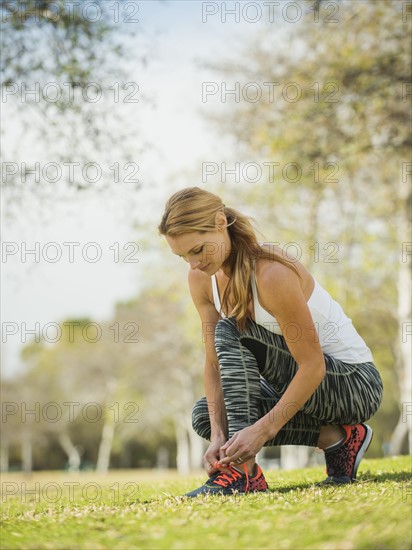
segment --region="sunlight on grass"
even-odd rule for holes
[[[357,483],[349,486],[320,488],[313,485],[324,477],[324,468],[266,472],[270,493],[224,496],[205,496],[187,500],[181,495],[204,482],[206,478],[203,473],[183,478],[173,472],[139,471],[112,471],[106,476],[89,473],[74,475],[61,472],[39,472],[28,478],[19,473],[2,474],[2,503],[3,515],[2,548],[13,549],[130,549],[137,548],[166,549],[218,548],[315,549],[409,549],[411,545],[411,457],[363,460]]]

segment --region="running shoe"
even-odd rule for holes
[[[208,480],[200,487],[184,495],[191,498],[199,495],[210,494],[229,495],[237,493],[260,492],[264,492],[268,490],[268,486],[261,469],[259,465],[255,464],[254,469],[254,475],[249,477],[246,465],[243,465],[243,472],[235,466],[228,466],[230,472],[226,473],[222,471],[218,471],[210,476]]]
[[[357,471],[361,460],[368,448],[372,438],[373,432],[372,427],[362,423],[355,425],[346,425],[342,426],[346,433],[346,438],[339,446],[329,450],[325,450],[326,470],[327,478],[323,481],[316,485],[342,484],[350,483],[356,480]]]

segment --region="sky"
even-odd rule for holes
[[[207,60],[215,64],[237,49],[260,29],[271,24],[274,38],[280,41],[289,24],[273,11],[274,22],[269,21],[269,11],[261,11],[260,20],[253,22],[259,15],[257,3],[251,2],[247,12],[242,11],[246,3],[181,1],[164,1],[128,2],[138,6],[139,35],[148,48],[148,67],[143,71],[132,53],[138,51],[139,43],[129,43],[127,64],[131,82],[137,82],[141,91],[153,100],[154,105],[141,102],[138,113],[141,133],[136,135],[136,148],[141,134],[154,145],[139,161],[142,182],[150,181],[150,186],[144,184],[137,197],[116,188],[110,194],[74,196],[62,204],[56,203],[48,211],[46,219],[36,216],[28,201],[18,220],[2,220],[2,374],[7,377],[21,369],[20,350],[33,336],[33,332],[41,333],[50,341],[56,338],[64,320],[70,318],[88,318],[95,322],[109,320],[113,314],[116,302],[129,299],[137,294],[151,260],[150,250],[139,248],[133,221],[138,217],[140,223],[147,224],[149,240],[160,241],[156,230],[166,198],[181,187],[201,184],[200,163],[230,156],[230,143],[221,138],[208,124],[205,117],[219,106],[219,94],[202,101],[202,90],[207,82],[214,82],[220,90],[221,83],[215,73],[198,62]],[[19,159],[37,159],[43,162],[51,161],[41,143],[34,143],[29,133],[27,139],[18,143]],[[18,139],[19,116],[13,113],[13,125],[9,124],[8,144]],[[9,123],[7,105],[3,104],[3,119]],[[126,16],[120,11],[118,32],[122,34],[122,18]],[[223,13],[234,8],[237,14]],[[289,11],[289,17],[294,18],[294,11]],[[122,259],[122,251],[129,256]]]
[[[139,161],[139,176],[151,185],[143,185],[137,198],[116,188],[109,196],[87,194],[54,204],[45,215],[37,215],[28,198],[18,219],[2,219],[2,375],[7,377],[23,368],[19,355],[22,346],[40,332],[50,343],[57,337],[65,319],[86,318],[98,323],[111,318],[116,302],[129,299],[138,293],[152,256],[137,243],[133,222],[138,217],[140,223],[148,225],[149,240],[159,240],[156,229],[166,197],[182,186],[199,184],[201,163],[206,159],[219,159],[227,145],[206,123],[205,117],[213,107],[202,99],[203,82],[218,82],[217,77],[198,63],[202,60],[217,62],[234,47],[238,47],[245,35],[256,31],[256,25],[247,20],[256,17],[251,8],[244,19],[238,7],[238,15],[224,17],[221,2],[171,1],[130,2],[126,14],[119,12],[118,32],[122,33],[122,22],[126,16],[138,18],[138,36],[148,49],[148,65],[144,71],[133,55],[142,43],[128,43],[126,65],[132,82],[137,82],[141,91],[152,101],[139,103],[138,118],[145,138],[154,145]],[[18,142],[19,115],[3,103],[2,118],[9,145],[17,146],[19,160],[51,162],[42,144],[35,142],[30,134]],[[8,197],[3,195],[3,209]],[[139,12],[129,11],[136,5]],[[122,251],[129,256],[122,260]],[[193,183],[187,179],[192,172]],[[259,24],[266,24],[264,18]]]

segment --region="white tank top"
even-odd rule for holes
[[[354,327],[351,319],[346,316],[341,307],[319,283],[312,275],[315,284],[312,294],[307,302],[317,333],[322,352],[344,362],[352,364],[368,362],[373,362],[372,353]],[[254,272],[252,271],[251,281],[254,306],[255,322],[273,333],[283,335],[280,327],[275,317],[268,313],[259,303]],[[219,314],[224,318],[226,317],[222,309],[215,275],[211,275],[214,304]],[[296,327],[289,325],[288,329],[290,338],[298,337],[298,327],[296,323]]]

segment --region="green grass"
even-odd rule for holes
[[[75,475],[58,472],[36,473],[27,479],[21,474],[2,474],[2,508],[3,516],[1,549],[198,549],[317,549],[374,549],[411,549],[411,504],[412,500],[411,457],[363,460],[358,475],[359,482],[350,486],[321,488],[313,484],[324,478],[324,468],[320,467],[285,472],[279,471],[266,472],[271,493],[230,496],[207,496],[189,500],[179,496],[199,485],[206,479],[203,473],[189,477],[180,477],[175,473],[159,473],[152,471],[113,471],[107,477],[91,473]]]

